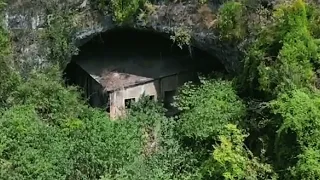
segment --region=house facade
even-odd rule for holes
[[[111,119],[115,119],[118,117],[125,115],[126,109],[129,108],[132,101],[138,101],[142,94],[149,96],[152,100],[160,100],[164,102],[165,107],[169,108],[177,89],[185,83],[196,78],[195,74],[187,67],[172,57],[163,57],[159,58],[149,57],[142,57],[138,55],[124,56],[122,57],[118,55],[114,58],[115,56],[86,59],[86,58],[76,60],[70,63],[66,69],[67,79],[70,79],[70,83],[80,86],[83,90],[85,98],[87,98],[91,106],[103,108],[109,112]]]
[[[176,94],[178,87],[182,86],[186,82],[193,79],[193,73],[188,71],[184,72],[181,72],[163,77],[146,82],[138,84],[133,85],[129,87],[125,87],[111,92],[109,93],[110,109],[110,114],[111,118],[115,118],[124,114],[130,101],[138,101],[142,94],[144,94],[150,97],[150,99],[157,100],[162,100],[166,108],[170,109],[170,105],[173,101],[173,98]]]

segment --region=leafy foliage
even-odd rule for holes
[[[183,149],[177,138],[176,123],[173,119],[165,117],[163,107],[159,104],[153,101],[150,101],[147,96],[142,96],[138,103],[134,103],[130,110],[130,114],[126,118],[130,122],[135,124],[142,128],[144,135],[143,148],[143,152],[142,156],[137,157],[135,162],[131,163],[127,163],[124,167],[120,168],[116,176],[111,176],[110,174],[106,174],[103,179],[105,180],[110,179],[131,179],[135,180],[160,179],[179,179],[190,176],[194,170],[192,169],[195,159],[192,159],[190,151]]]
[[[67,156],[67,150],[64,144],[66,143],[63,137],[56,128],[49,127],[40,120],[32,106],[26,106],[22,105],[13,107],[6,111],[0,119],[1,136],[0,145],[0,161],[2,162],[0,165],[0,173],[1,179],[65,179],[66,174],[65,169],[69,166]]]
[[[174,30],[174,35],[172,35],[171,34],[170,39],[175,43],[182,49],[184,45],[185,45],[189,46],[191,41],[191,37],[190,30],[189,31],[186,27],[182,28],[184,27],[179,27],[175,32]]]
[[[111,8],[113,16],[113,20],[117,23],[120,24],[133,20],[133,18],[136,14],[137,15],[139,9],[143,6],[146,1],[147,0],[111,0],[110,3]]]
[[[39,178],[46,179],[97,179],[107,171],[113,174],[121,167],[125,164],[134,160],[141,153],[142,132],[136,124],[125,121],[115,122],[111,121],[106,117],[104,112],[86,107],[80,99],[79,101],[78,95],[73,88],[67,89],[62,86],[62,82],[52,75],[57,72],[53,72],[46,75],[42,74],[38,74],[31,77],[31,79],[17,87],[17,91],[13,95],[15,105],[6,111],[0,119],[0,125],[2,138],[0,143],[1,151],[0,158],[2,162],[0,176],[4,179],[35,179]]]
[[[302,0],[296,0],[293,4],[283,5],[276,10],[273,15],[274,21],[271,25],[263,29],[258,38],[252,45],[247,54],[244,64],[244,70],[242,84],[245,90],[252,91],[257,90],[269,95],[273,96],[280,92],[296,88],[308,86],[310,84],[314,81],[314,74],[312,64],[312,62],[318,62],[317,47],[314,39],[311,35],[308,29],[308,22],[305,5]]]
[[[46,121],[51,124],[60,125],[64,123],[70,119],[77,116],[81,112],[84,107],[84,103],[80,103],[80,97],[76,90],[78,89],[74,88],[75,87],[65,88],[61,80],[61,74],[58,69],[58,67],[54,67],[49,71],[45,71],[41,73],[35,71],[31,73],[27,81],[17,87],[17,89],[12,94],[11,100],[13,104],[27,104],[34,105],[39,115],[41,116],[42,120]]]
[[[309,22],[310,31],[313,36],[317,38],[320,38],[320,28],[319,24],[320,20],[320,10],[318,6],[318,4],[312,3],[311,5],[311,3],[306,6],[307,14],[307,15]]]
[[[202,170],[204,175],[211,177],[209,178],[226,179],[230,180],[233,179],[248,179],[252,180],[257,179],[276,179],[277,177],[274,173],[270,165],[261,163],[258,158],[254,157],[250,151],[245,148],[244,142],[246,135],[233,124],[227,124],[223,132],[219,136],[220,144],[216,146],[213,153],[211,158],[205,163]]]
[[[199,86],[188,84],[180,90],[179,95],[176,99],[175,106],[183,111],[180,118],[181,120],[181,133],[189,137],[203,139],[215,137],[220,134],[225,125],[229,123],[234,123],[238,124],[243,116],[245,115],[245,107],[244,105],[236,94],[231,82],[223,80],[208,80],[204,79],[201,85]]]
[[[20,79],[18,73],[14,71],[14,62],[12,56],[11,41],[9,32],[6,30],[3,23],[1,23],[0,26],[0,69],[1,67],[0,74],[0,104],[0,110],[1,112],[1,108],[8,106],[8,100],[10,92],[15,89],[14,88],[19,83]],[[0,1],[1,7],[0,5],[1,11],[2,14],[2,7],[3,3],[4,2]]]
[[[244,13],[246,10],[244,5],[240,2],[233,1],[229,1],[225,3],[224,3],[220,9],[219,7],[218,20],[218,28],[222,34],[223,39],[235,40],[243,38],[246,32],[245,25],[245,18]]]
[[[75,46],[73,40],[73,36],[76,30],[74,25],[72,21],[72,14],[68,12],[62,12],[59,14],[55,14],[49,17],[48,26],[45,30],[41,35],[42,42],[44,53],[51,64],[56,65],[58,64],[63,70],[69,61],[70,61],[72,56],[77,54],[78,50]]]
[[[306,177],[313,179],[320,178],[317,164],[313,164],[320,161],[319,156],[315,155],[315,154],[320,146],[318,138],[320,134],[319,120],[320,118],[319,106],[320,101],[319,92],[309,92],[306,90],[292,90],[294,91],[282,94],[275,100],[271,102],[272,112],[281,118],[277,121],[282,122],[277,133],[276,149],[277,159],[277,163],[283,167],[293,168],[293,177],[297,179],[302,179]],[[298,159],[295,159],[297,155]]]

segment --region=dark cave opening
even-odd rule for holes
[[[143,89],[149,91],[149,96],[154,96],[171,102],[172,97],[174,93],[167,98],[166,91],[174,91],[188,79],[195,82],[199,80],[196,73],[207,74],[214,72],[226,73],[224,67],[217,58],[195,47],[186,47],[180,48],[166,35],[148,31],[122,28],[115,29],[99,34],[79,48],[79,54],[73,57],[71,61],[67,66],[64,72],[64,77],[67,84],[78,86],[83,89],[83,95],[88,101],[91,106],[103,108],[112,113],[116,102],[110,102],[112,97],[111,94],[116,91],[107,88],[112,84],[131,83],[135,86],[129,86],[122,84],[122,88],[133,88],[136,86],[141,79],[149,79],[149,85],[153,83],[152,87],[146,85]],[[132,98],[142,92],[137,93],[132,90],[132,94],[125,93],[117,96],[124,100]],[[112,74],[113,80],[102,80],[109,73],[116,72],[116,76]],[[192,75],[183,74],[183,71],[192,72]],[[177,78],[170,77],[173,73]],[[159,82],[151,82],[155,80]]]
[[[195,47],[189,47],[185,46],[182,49],[175,44],[173,42],[168,35],[145,30],[138,30],[130,28],[116,28],[100,34],[99,34],[92,39],[88,42],[79,48],[80,51],[78,55],[73,57],[72,61],[76,61],[80,58],[91,57],[99,57],[104,56],[107,54],[112,54],[115,56],[128,56],[133,55],[140,54],[147,58],[153,56],[169,56],[171,55],[175,57],[177,61],[182,61],[181,63],[185,64],[189,64],[193,69],[195,71],[207,74],[214,71],[221,72],[226,72],[224,66],[219,60],[208,53],[199,49]]]

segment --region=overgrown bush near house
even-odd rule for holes
[[[103,179],[114,179],[147,180],[152,179],[156,180],[161,179],[182,179],[185,177],[191,176],[195,171],[194,166],[193,166],[196,160],[191,157],[191,152],[182,148],[176,129],[176,123],[174,119],[165,117],[163,107],[158,102],[150,101],[148,97],[144,96],[139,101],[139,102],[133,105],[130,110],[130,115],[125,119],[137,125],[142,129],[144,133],[143,150],[143,154],[137,158],[133,163],[128,163],[119,170],[117,176],[111,176],[110,174],[106,174]]]
[[[274,22],[266,28],[263,28],[258,37],[246,53],[246,57],[244,61],[244,71],[242,77],[242,86],[247,93],[256,94],[258,93],[269,98],[275,97],[278,93],[298,87],[302,87],[309,86],[314,80],[314,75],[312,63],[319,60],[317,49],[318,49],[314,39],[310,33],[308,26],[308,21],[305,3],[301,0],[297,0],[291,3],[282,5],[275,10],[273,14]]]
[[[0,120],[1,135],[0,146],[0,158],[1,162],[0,169],[0,178],[9,179],[33,179],[37,178],[48,179],[98,179],[103,176],[113,179],[169,179],[191,174],[193,161],[190,157],[190,153],[180,146],[175,129],[175,121],[164,116],[163,108],[158,104],[145,100],[132,107],[132,111],[127,118],[117,121],[111,121],[104,112],[85,106],[73,87],[65,88],[62,83],[58,68],[45,73],[33,72],[27,81],[19,85],[13,95],[12,101],[14,105],[4,113]]]
[[[179,128],[182,134],[188,137],[198,139],[207,139],[205,138],[214,139],[219,135],[226,124],[231,123],[239,124],[241,119],[245,114],[245,106],[237,95],[235,90],[231,81],[216,79],[203,79],[201,86],[194,85],[189,83],[179,90],[179,94],[176,98],[175,106],[179,108],[182,112],[180,118],[181,123]]]
[[[297,89],[292,91],[281,94],[278,98],[272,101],[270,105],[275,116],[275,120],[280,124],[279,128],[277,132],[277,137],[275,147],[276,161],[275,163],[277,167],[282,169],[284,177],[282,178],[291,179],[316,179],[320,178],[319,165],[320,159],[318,153],[320,146],[320,100],[319,91],[317,90],[313,92],[305,89]]]
[[[122,167],[131,163],[134,163],[135,159],[139,157],[141,150],[142,135],[138,127],[126,122],[120,123],[111,121],[106,117],[104,113],[93,109],[88,109],[79,118],[75,117],[62,126],[50,126],[38,116],[34,106],[26,105],[13,107],[4,113],[0,120],[1,133],[0,148],[0,159],[2,163],[0,165],[0,179],[35,179],[39,178],[46,179],[99,179],[106,171],[113,175]]]
[[[101,111],[97,111],[96,109],[86,109],[83,115],[79,117],[80,122],[82,125],[78,128],[69,130],[71,128],[63,129],[68,131],[68,135],[73,146],[71,153],[72,166],[70,169],[69,179],[98,179],[102,176],[107,173],[110,175],[115,176],[121,168],[136,163],[142,155],[143,149],[143,140],[144,142],[143,132],[136,122],[127,121],[127,120],[117,122],[113,121],[106,117],[105,113]]]
[[[85,106],[79,98],[79,93],[73,88],[65,88],[62,83],[57,71],[48,71],[46,75],[41,73],[32,74],[27,81],[19,85],[13,94],[12,107],[4,112],[4,115],[0,117],[1,140],[0,141],[0,158],[2,163],[0,165],[0,179],[35,179],[39,178],[46,179],[98,179],[106,172],[114,174],[123,166],[134,162],[142,153],[143,132],[139,125],[133,121],[122,121],[118,122],[110,121],[104,112]]]
[[[239,129],[238,129],[236,125],[230,124],[226,124],[223,131],[219,136],[219,144],[215,145],[212,155],[204,164],[201,171],[204,179],[223,179],[227,180],[238,179],[263,180],[272,179],[276,179],[277,177],[272,168],[269,164],[261,163],[257,157],[254,157],[250,150],[245,147],[244,141],[247,135]]]
[[[4,112],[4,113],[0,118],[0,133],[1,137],[0,142],[0,179],[62,179],[66,179],[68,168],[72,166],[71,162],[69,160],[69,152],[70,148],[68,138],[56,127],[51,127],[41,120],[37,114],[34,107],[31,105],[17,105]]]
[[[316,154],[319,148],[317,141],[318,123],[317,111],[319,92],[314,88],[315,78],[315,70],[318,66],[319,62],[319,47],[316,38],[317,34],[314,30],[318,26],[313,22],[317,21],[317,8],[313,7],[301,0],[280,4],[273,13],[271,22],[266,27],[262,28],[255,41],[246,53],[246,57],[244,61],[244,72],[241,77],[242,87],[246,95],[250,98],[258,98],[262,104],[267,105],[267,107],[255,107],[258,115],[255,120],[257,125],[261,123],[267,123],[269,127],[259,130],[260,138],[268,141],[269,159],[272,159],[275,170],[279,172],[280,179],[319,179],[319,174],[318,167],[319,159]],[[270,104],[262,101],[268,101],[272,100]]]
[[[62,76],[57,66],[51,67],[49,71],[44,70],[43,72],[35,71],[31,73],[29,78],[23,83],[18,86],[16,90],[12,93],[11,102],[12,104],[34,105],[38,113],[42,120],[50,124],[61,125],[80,114],[86,106],[84,105],[84,101],[80,100],[80,95],[75,87],[65,87],[61,78]]]

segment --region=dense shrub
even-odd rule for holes
[[[141,128],[135,122],[125,121],[115,122],[109,120],[104,112],[101,112],[94,109],[87,109],[84,114],[78,118],[82,120],[77,120],[74,128],[74,123],[71,123],[72,130],[68,127],[63,129],[64,131],[68,131],[68,136],[72,145],[71,155],[72,165],[68,179],[99,179],[103,174],[107,173],[113,176],[124,166],[131,164],[133,164],[138,161],[142,153],[143,138],[144,139]]]
[[[111,10],[113,15],[113,19],[115,22],[119,24],[126,23],[126,22],[134,20],[134,18],[137,14],[140,7],[142,7],[147,0],[111,0],[110,2]]]
[[[31,75],[31,78],[17,87],[17,91],[13,93],[13,101],[15,105],[6,111],[0,119],[1,139],[0,147],[1,170],[0,175],[2,179],[99,179],[105,172],[116,173],[118,169],[126,164],[134,162],[135,158],[141,154],[142,150],[143,135],[140,126],[136,123],[128,121],[113,122],[109,120],[104,112],[94,109],[89,108],[83,104],[74,88],[65,88],[54,70],[46,75],[40,73]]]
[[[0,173],[1,179],[99,179],[106,171],[113,175],[123,166],[134,162],[137,157],[139,157],[141,149],[142,135],[138,127],[126,122],[121,122],[117,123],[107,119],[104,113],[89,108],[86,113],[81,116],[82,120],[76,119],[70,120],[64,127],[50,126],[39,117],[34,106],[15,106],[4,113],[0,121],[1,133],[1,141],[0,158],[3,163],[1,163]]]
[[[143,143],[143,156],[137,157],[136,161],[132,163],[128,163],[119,170],[117,176],[111,176],[110,174],[106,174],[103,179],[114,179],[147,180],[152,179],[156,180],[161,179],[181,179],[189,177],[195,172],[194,165],[195,159],[192,159],[191,152],[183,148],[177,138],[176,123],[173,119],[165,117],[163,107],[159,104],[153,101],[150,101],[148,97],[142,97],[139,102],[135,104],[131,107],[129,116],[126,119],[130,122],[137,124],[141,127],[144,133],[145,140]]]
[[[60,125],[73,118],[78,116],[84,108],[84,102],[80,101],[79,93],[77,93],[76,88],[72,87],[67,88],[63,85],[63,81],[61,79],[61,73],[59,72],[57,67],[52,67],[50,71],[45,71],[42,73],[35,71],[31,73],[29,78],[23,83],[18,86],[16,90],[12,94],[11,100],[13,104],[19,104],[34,105],[38,113],[41,117],[43,121],[46,121],[52,124]]]
[[[236,40],[244,38],[246,31],[245,27],[246,28],[245,24],[246,22],[245,17],[246,19],[245,13],[246,9],[244,5],[240,2],[234,1],[227,1],[219,8],[218,19],[218,28],[221,32],[222,38],[230,40]]]
[[[6,111],[0,119],[1,138],[0,143],[0,179],[65,179],[68,169],[71,165],[68,159],[69,153],[68,154],[69,149],[68,145],[69,143],[64,135],[60,132],[58,128],[50,127],[40,119],[33,106],[26,106],[22,105],[13,107]]]
[[[320,100],[319,91],[313,92],[302,89],[300,90],[295,90],[282,94],[270,104],[272,111],[276,116],[280,126],[277,133],[277,138],[275,152],[277,155],[277,165],[287,170],[291,170],[292,174],[285,177],[287,178],[304,179],[317,179],[320,177],[319,170],[319,164],[320,160],[318,155],[316,155],[320,147],[320,143],[319,139],[320,133]]]
[[[205,78],[200,86],[194,85],[190,83],[180,89],[179,94],[176,98],[175,106],[177,106],[182,111],[180,118],[181,123],[180,128],[181,133],[186,136],[194,138],[199,139],[213,138],[220,134],[224,126],[229,123],[233,123],[238,124],[243,116],[245,115],[245,106],[237,95],[234,89],[231,81],[221,80],[206,80]]]
[[[245,147],[244,142],[246,135],[239,129],[235,125],[231,124],[227,124],[224,128],[223,132],[219,136],[220,144],[216,145],[211,157],[204,163],[202,171],[202,175],[206,178],[211,179],[213,178],[218,179],[224,179],[228,180],[235,179],[246,179],[255,180],[259,179],[263,180],[270,179],[276,179],[277,175],[273,171],[272,167],[270,165],[259,162],[258,158],[253,156],[251,152]]]
[[[244,71],[242,79],[242,87],[248,92],[252,92],[251,94],[259,92],[270,98],[275,96],[280,92],[298,87],[302,87],[309,86],[314,80],[314,74],[312,64],[313,61],[318,61],[317,46],[314,39],[311,35],[308,28],[308,22],[305,4],[302,0],[297,0],[292,3],[282,5],[274,11],[273,16],[274,21],[266,27],[261,30],[259,36],[246,53],[246,58],[244,62]]]

